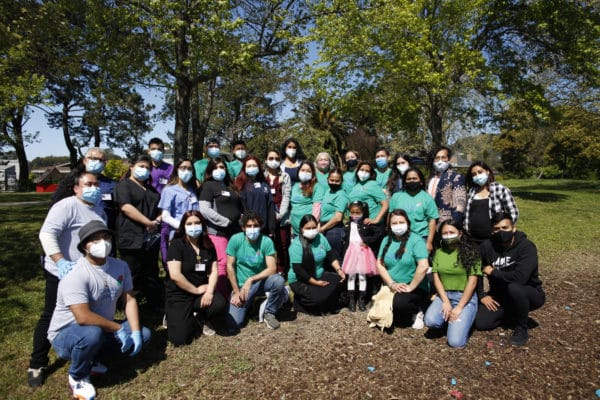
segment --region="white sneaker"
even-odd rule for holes
[[[108,370],[108,368],[103,364],[97,361],[95,361],[92,366],[91,371],[91,375],[101,375],[106,374],[106,373]]]
[[[69,385],[71,388],[74,398],[80,400],[94,400],[96,395],[95,389],[88,377],[80,380],[76,380],[69,375]]]
[[[421,311],[418,312],[418,313],[413,316],[413,321],[412,328],[418,330],[420,330],[424,328],[424,313]]]
[[[202,330],[202,334],[205,336],[214,336],[216,333],[216,331],[210,327],[205,323],[203,326]]]

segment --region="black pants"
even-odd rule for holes
[[[309,284],[299,281],[289,284],[294,294],[294,306],[296,311],[314,314],[336,310],[338,304],[339,293],[341,286],[339,274],[325,271],[320,279],[330,283],[324,287]]]
[[[29,367],[36,369],[48,366],[49,360],[48,353],[51,347],[51,345],[47,338],[47,335],[51,320],[56,304],[59,279],[44,269],[45,285],[45,302],[43,311],[34,330],[33,341],[33,350],[31,356]]]
[[[201,308],[200,303],[202,296],[196,296],[192,295],[186,296],[179,294],[172,296],[168,294],[166,304],[168,338],[173,344],[177,346],[191,343],[196,336],[199,320],[209,324],[209,326],[219,332],[223,332],[226,327],[225,322],[225,318],[227,310],[227,302],[223,296],[216,290],[210,307],[205,308]],[[193,316],[195,311],[198,316]]]
[[[425,302],[427,297],[427,293],[419,287],[412,292],[408,293],[394,293],[392,308],[394,316],[394,321],[398,321],[405,320],[411,317],[415,314],[419,312]]]
[[[545,302],[545,294],[541,287],[536,288],[531,286],[514,283],[506,284],[506,290],[502,292],[492,294],[492,298],[501,304],[496,311],[488,310],[484,305],[480,304],[479,305],[475,320],[475,327],[480,330],[490,330],[494,329],[504,322],[514,322],[516,326],[527,328],[528,314],[531,311],[540,308]]]
[[[128,263],[131,272],[134,290],[140,291],[153,309],[162,312],[164,308],[164,286],[163,282],[159,277],[158,255],[159,249],[158,248],[148,251],[141,249],[119,249],[121,259]]]

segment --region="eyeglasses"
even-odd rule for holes
[[[268,157],[267,160],[270,161],[278,161],[281,159],[278,157]]]
[[[96,157],[90,156],[86,156],[86,159],[90,160],[99,161],[104,161],[106,160],[102,157]]]

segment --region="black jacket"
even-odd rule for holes
[[[358,224],[358,232],[361,239],[364,243],[372,249],[375,254],[377,254],[378,247],[386,233],[386,227],[382,224],[374,224],[366,225],[361,220]],[[343,245],[344,247],[344,252],[348,248],[350,235],[350,222],[345,227],[345,236]]]

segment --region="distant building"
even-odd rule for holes
[[[18,160],[0,160],[0,192],[10,192],[18,190],[18,175],[20,170]]]
[[[61,165],[31,170],[31,173],[34,177],[34,182],[36,186],[36,192],[54,192],[58,186],[58,184],[71,170],[69,162]]]

